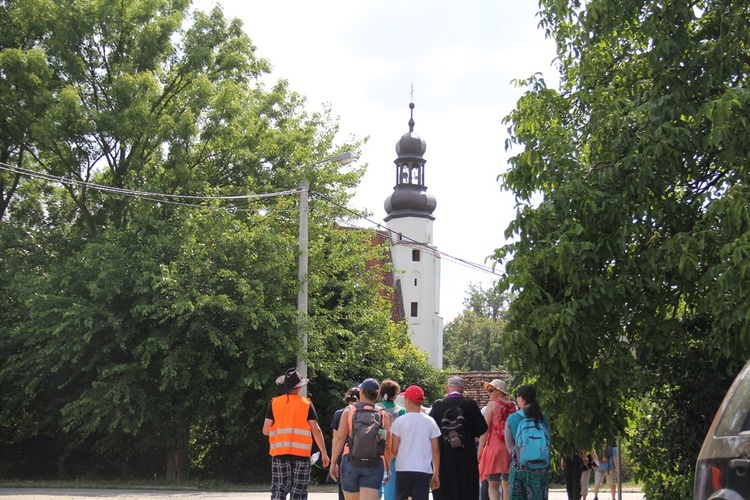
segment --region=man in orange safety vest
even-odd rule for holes
[[[283,500],[291,493],[291,500],[303,500],[308,498],[308,487],[310,480],[312,443],[314,439],[320,451],[324,468],[328,466],[330,462],[322,432],[319,425],[316,411],[310,399],[299,395],[300,389],[308,383],[308,378],[302,378],[296,368],[290,368],[275,381],[282,394],[272,399],[268,406],[263,427],[263,434],[269,436],[270,452],[272,459],[272,500]]]

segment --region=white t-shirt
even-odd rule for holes
[[[441,437],[441,431],[433,418],[426,414],[409,412],[401,416],[392,423],[391,432],[400,438],[400,442],[396,462],[396,471],[417,472],[432,474],[432,448],[431,439]]]

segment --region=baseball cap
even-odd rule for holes
[[[403,393],[404,397],[409,400],[415,403],[420,404],[424,402],[425,398],[423,389],[420,386],[412,385],[407,388]]]
[[[373,391],[377,392],[380,388],[380,384],[376,379],[372,378],[368,378],[363,381],[359,386],[360,390],[365,393],[373,392]]]

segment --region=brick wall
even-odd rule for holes
[[[495,379],[499,379],[504,380],[509,383],[510,374],[505,371],[497,372],[462,372],[450,374],[461,377],[464,381],[465,386],[464,395],[475,400],[480,408],[484,407],[489,400],[489,396],[483,385],[484,382],[489,382]]]

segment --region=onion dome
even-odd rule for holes
[[[387,221],[393,218],[408,217],[417,217],[428,218],[434,221],[433,213],[437,205],[435,197],[430,193],[426,192],[425,186],[398,186],[391,195],[386,200],[384,204],[385,211],[389,215],[384,219]]]
[[[437,204],[434,196],[426,191],[425,178],[425,162],[423,155],[426,150],[426,142],[414,132],[414,121],[413,116],[414,104],[410,103],[411,116],[409,122],[409,132],[403,135],[396,145],[397,158],[394,162],[396,166],[396,184],[393,192],[385,201],[384,205],[387,215],[385,222],[394,218],[411,217],[419,217],[434,220],[433,214]]]

